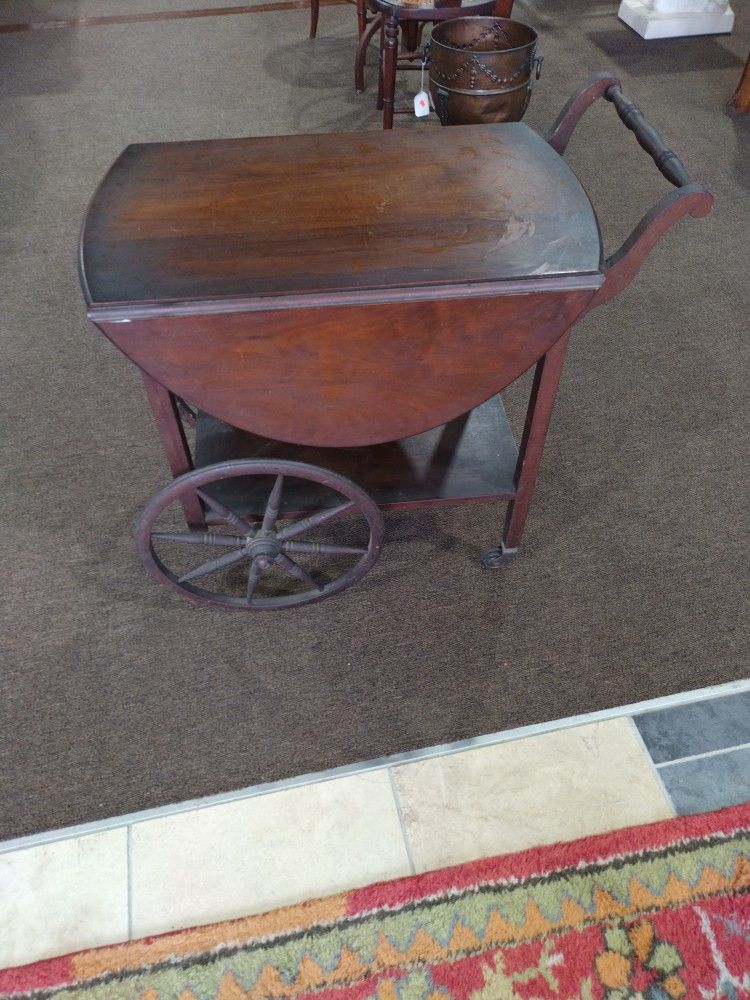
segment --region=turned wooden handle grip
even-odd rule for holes
[[[676,187],[683,187],[691,182],[685,167],[675,152],[670,149],[661,135],[645,117],[636,104],[625,97],[618,86],[614,85],[608,88],[604,95],[615,107],[620,118],[627,128],[633,132],[639,144],[653,159],[660,172]]]

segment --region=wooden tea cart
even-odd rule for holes
[[[174,479],[148,502],[138,525],[137,544],[143,562],[157,579],[193,600],[249,610],[301,605],[334,594],[362,577],[377,559],[384,536],[382,508],[497,500],[509,501],[502,541],[483,556],[486,568],[497,568],[520,544],[572,325],[587,311],[611,299],[629,283],[660,236],[683,215],[707,215],[713,196],[688,178],[683,165],[608,74],[599,74],[573,95],[545,140],[522,123],[129,146],[114,164],[91,203],[81,237],[81,275],[90,318],[140,369]],[[661,199],[614,256],[604,261],[597,218],[581,185],[561,157],[579,117],[595,99],[608,99],[675,189]],[[535,364],[535,372],[523,437],[517,450],[498,393]]]

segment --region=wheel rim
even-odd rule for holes
[[[325,469],[305,463],[249,459],[214,464],[179,476],[150,499],[137,525],[137,548],[142,561],[153,578],[189,599],[234,610],[271,610],[304,605],[330,597],[357,582],[367,573],[380,554],[384,530],[382,514],[372,499],[351,480]],[[267,497],[262,517],[244,518],[207,492],[208,485],[229,479],[251,476],[275,477]],[[282,512],[283,492],[290,479],[307,480],[343,497],[341,502],[293,519]],[[221,530],[187,528],[179,531],[156,530],[157,521],[164,512],[188,493],[198,494],[204,508],[222,525]],[[350,527],[353,514],[363,518],[369,533],[367,544],[346,544],[308,539],[308,535],[325,526],[336,526],[337,519],[347,520]],[[231,569],[241,569],[245,576],[245,596],[207,589],[193,582]],[[346,561],[358,557],[352,566],[324,583],[305,566],[305,557]],[[177,544],[178,550],[198,553],[198,565],[174,572],[154,545]],[[269,586],[269,571],[307,587],[294,593],[261,594],[262,586]]]

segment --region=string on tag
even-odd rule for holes
[[[423,117],[429,114],[430,108],[429,96],[424,88],[424,74],[428,59],[428,55],[426,50],[422,59],[420,77],[420,89],[414,98],[414,112],[416,117]]]

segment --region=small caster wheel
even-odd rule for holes
[[[482,556],[482,565],[485,569],[494,570],[499,569],[508,564],[517,553],[519,549],[506,549],[501,542],[500,546],[488,549]]]

